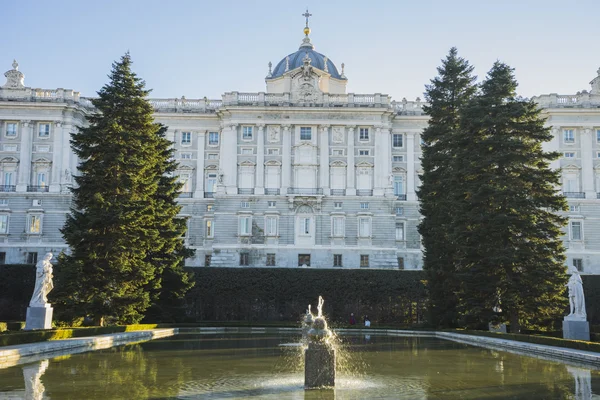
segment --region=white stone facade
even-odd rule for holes
[[[151,99],[157,121],[166,125],[180,166],[177,173],[184,184],[180,199],[188,223],[187,244],[197,252],[195,257],[186,261],[188,266],[258,266],[336,268],[381,268],[422,269],[422,256],[417,226],[420,217],[415,190],[419,185],[421,148],[420,135],[427,122],[420,100],[395,102],[387,95],[346,93],[346,78],[327,57],[315,52],[307,36],[298,51],[283,59],[266,77],[267,91],[258,93],[227,92],[219,99]],[[90,100],[68,89],[44,90],[25,87],[23,75],[15,62],[0,93],[0,263],[35,262],[38,254],[67,250],[59,231],[71,204],[70,187],[79,162],[68,146],[71,133],[86,123],[86,117],[93,109]],[[592,91],[571,96],[545,95],[534,98],[544,110],[556,138],[547,146],[564,154],[554,165],[563,169],[563,189],[571,204],[570,221],[564,239],[568,249],[568,263],[587,273],[600,273],[600,76],[592,81]]]

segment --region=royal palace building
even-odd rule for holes
[[[179,200],[188,223],[187,244],[196,251],[195,257],[187,260],[187,266],[272,266],[281,267],[422,269],[422,252],[417,226],[420,218],[416,190],[419,184],[421,148],[420,135],[427,123],[420,99],[395,101],[383,93],[363,94],[348,93],[343,63],[338,67],[330,58],[314,50],[307,27],[300,48],[269,68],[265,92],[251,93],[227,92],[219,100],[178,98],[152,99],[156,121],[168,126],[179,167],[177,174],[183,185]],[[60,231],[71,205],[70,189],[79,161],[70,149],[69,138],[94,110],[91,100],[70,89],[36,89],[24,85],[24,75],[15,61],[0,92],[0,263],[35,263],[39,254],[67,250]],[[590,88],[573,95],[548,94],[535,97],[555,138],[546,147],[563,155],[553,166],[562,170],[562,189],[570,204],[569,222],[564,235],[569,263],[585,273],[600,273],[600,69]]]

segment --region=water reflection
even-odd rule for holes
[[[221,335],[182,335],[171,338],[48,360],[0,370],[0,400],[15,399],[159,399],[231,399],[236,398],[314,400],[338,400],[371,398],[400,399],[567,399],[584,400],[600,398],[592,393],[600,384],[600,372],[590,369],[430,338],[372,336],[368,339],[365,335],[343,338],[350,350],[349,363],[365,363],[360,374],[350,368],[341,373],[335,390],[303,390],[302,358],[295,356],[294,349],[277,347],[281,343],[293,342],[296,337],[265,335]]]

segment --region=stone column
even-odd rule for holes
[[[19,170],[16,188],[16,192],[26,192],[31,180],[31,165],[32,147],[33,123],[24,119],[21,123],[21,132]]]
[[[63,125],[62,121],[55,121],[53,129],[52,162],[51,175],[51,179],[49,188],[49,192],[53,192],[57,193],[60,192],[60,180],[62,169],[62,153],[64,150],[62,147]]]
[[[385,134],[381,126],[377,126],[375,129],[375,138],[374,161],[374,188],[373,195],[378,196],[384,195],[384,189],[387,185],[387,180],[390,178],[387,174],[387,162],[388,150],[386,146]]]
[[[72,125],[70,124],[66,124],[62,126],[61,151],[61,158],[60,181],[62,191],[67,191],[67,185],[71,185],[73,181],[71,166],[71,158],[72,150],[70,146],[70,141]]]
[[[415,132],[408,132],[406,135],[407,141],[406,145],[407,151],[407,172],[406,187],[407,201],[416,201],[415,184]]]
[[[386,172],[385,170],[384,188],[384,192],[386,196],[393,196],[393,181],[391,180],[392,174],[392,151],[391,140],[392,142],[391,128],[384,128],[383,133],[386,145],[387,153],[385,160],[385,164]]]
[[[551,141],[542,143],[543,151],[550,152],[558,152],[560,148],[561,126],[555,126],[551,128],[552,137]],[[550,163],[550,168],[555,170],[560,168],[560,158],[555,160]]]
[[[197,141],[197,154],[196,175],[196,179],[194,193],[194,198],[204,198],[204,169],[205,149],[205,145],[206,135],[207,131],[202,131],[198,132]]]
[[[257,146],[256,177],[255,194],[264,194],[264,177],[265,147],[264,145],[265,141],[264,124],[257,124]]]
[[[287,191],[290,186],[291,172],[291,130],[290,132],[291,125],[283,125],[282,140],[282,165],[281,174],[282,172],[281,181],[281,194],[286,196]]]
[[[220,153],[219,167],[224,175],[223,182],[226,194],[237,194],[237,128],[238,124],[229,124],[222,132],[222,137]]]
[[[320,162],[319,161],[320,169],[320,186],[323,190],[323,194],[328,195],[330,194],[329,188],[330,186],[329,180],[330,178],[329,155],[329,125],[319,125],[320,134],[319,138]]]
[[[351,196],[356,196],[355,163],[355,126],[347,126],[348,131],[347,138],[347,178],[347,184],[346,195]]]
[[[596,199],[596,195],[594,182],[593,147],[593,143],[592,130],[589,128],[584,128],[581,133],[581,156],[582,178],[582,191],[585,192],[585,198],[590,199]]]

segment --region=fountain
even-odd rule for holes
[[[336,366],[336,359],[335,350],[332,343],[333,336],[331,331],[328,329],[326,321],[322,314],[323,298],[319,295],[318,310],[317,317],[313,319],[309,308],[305,321],[311,319],[313,320],[312,326],[308,332],[308,346],[305,350],[305,389],[328,388],[335,386]]]

